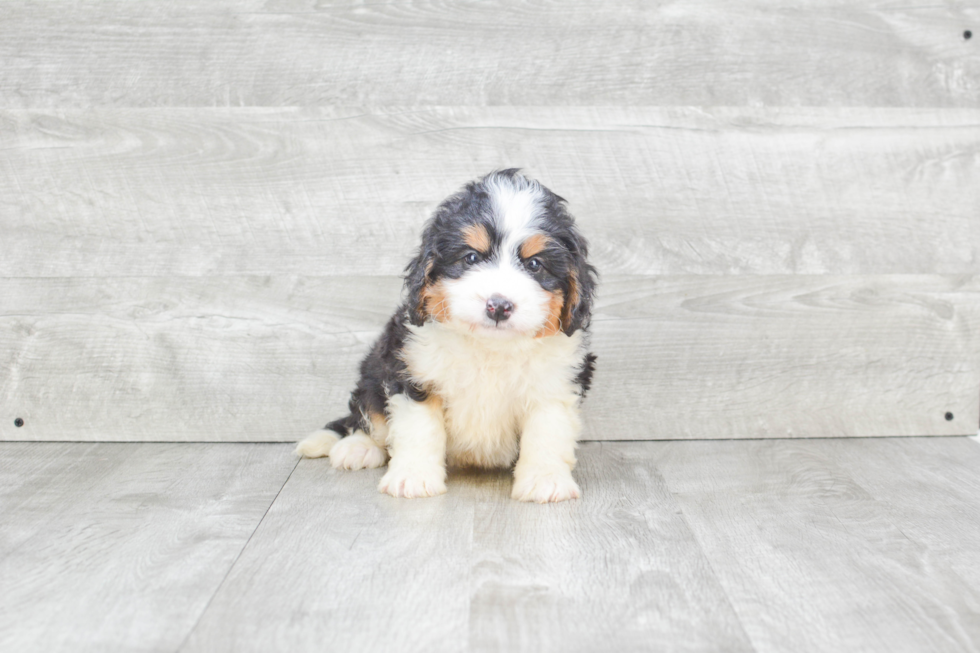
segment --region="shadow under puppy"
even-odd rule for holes
[[[587,262],[587,243],[577,230],[562,198],[514,169],[493,172],[443,201],[425,226],[419,251],[407,268],[405,283],[407,297],[360,366],[360,378],[349,402],[350,415],[336,420],[299,443],[296,453],[308,457],[330,456],[334,468],[356,469],[388,466],[378,489],[395,497],[428,497],[446,492],[446,466],[514,467],[513,499],[545,503],[578,498],[580,491],[571,474],[575,461],[575,444],[580,431],[579,405],[590,385],[595,356],[588,352],[588,327],[596,280],[596,270]]]

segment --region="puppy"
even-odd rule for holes
[[[588,351],[588,329],[597,273],[587,260],[587,242],[577,231],[563,199],[513,168],[491,173],[445,200],[426,224],[418,254],[406,268],[405,287],[407,296],[360,367],[360,378],[349,402],[350,414],[327,425],[298,444],[297,453],[307,457],[329,456],[334,467],[354,470],[389,465],[377,489],[394,497],[428,497],[446,492],[446,466],[514,467],[513,499],[546,503],[578,498],[581,493],[572,475],[577,437],[580,431],[579,405],[590,385],[596,357]]]

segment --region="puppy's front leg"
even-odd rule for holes
[[[521,435],[519,458],[514,471],[513,499],[540,503],[555,502],[578,498],[581,491],[570,473],[576,462],[574,449],[581,427],[577,406],[573,403],[555,402],[533,409],[524,423]]]
[[[378,490],[396,497],[410,498],[434,496],[446,492],[446,434],[441,402],[433,396],[423,402],[417,402],[404,395],[397,395],[388,400],[388,432],[387,441],[390,458],[387,471],[379,483]]]

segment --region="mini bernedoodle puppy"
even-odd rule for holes
[[[360,367],[360,378],[349,402],[350,415],[330,423],[298,444],[297,453],[307,457],[329,456],[334,467],[354,470],[389,465],[377,488],[395,497],[428,497],[446,492],[446,466],[514,467],[513,499],[546,503],[578,498],[580,491],[572,476],[576,441],[580,431],[579,405],[589,387],[596,357],[588,352],[588,329],[597,273],[587,260],[587,242],[577,231],[564,199],[513,169],[491,173],[443,201],[425,226],[418,254],[406,268],[405,288],[407,296]]]

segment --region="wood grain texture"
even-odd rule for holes
[[[601,285],[601,302],[593,324],[595,349],[599,355],[593,393],[586,399],[587,437],[602,440],[776,437],[812,437],[973,434],[980,419],[980,345],[976,337],[980,314],[980,290],[976,277],[892,276],[790,276],[764,277],[682,277],[626,279]]]
[[[498,167],[521,166],[565,198],[592,245],[592,258],[604,274],[961,274],[980,270],[980,109],[670,108],[454,107],[409,109],[127,109],[0,112],[0,277],[65,276],[191,276],[223,274],[399,275],[416,245],[422,224],[437,204],[467,181]]]
[[[466,591],[473,522],[473,492],[457,492],[426,500],[398,500],[379,494],[376,487],[384,469],[345,473],[332,469],[327,459],[301,461],[260,527],[180,651],[244,651],[294,650],[465,651],[469,610]]]
[[[430,500],[400,501],[376,493],[381,470],[339,473],[323,460],[302,461],[181,651],[355,650],[362,651],[540,651],[649,650],[652,641],[667,651],[753,650],[669,494],[641,448],[594,443],[581,448],[578,476],[585,493],[581,501],[554,506],[520,505],[509,499],[509,473],[450,472],[448,494]]]
[[[174,651],[188,634],[296,464],[290,447],[284,445],[5,443],[0,448],[0,510],[4,524],[0,532],[0,649],[7,651]]]
[[[941,470],[944,447],[947,457],[975,443],[960,441],[951,449],[943,438],[936,448],[920,439],[897,445],[892,438],[854,444],[832,440],[663,443],[653,458],[712,565],[756,651],[980,651],[980,591],[920,535],[931,525],[939,530],[932,536],[963,552],[975,569],[980,563],[972,531],[961,516],[919,522],[917,510],[895,521],[904,505],[884,505],[865,489],[865,468],[880,469],[880,460],[890,460],[893,486],[904,486],[900,499],[927,510],[926,505],[942,511],[950,492],[970,497],[970,515],[980,509],[975,483],[933,475],[934,483],[904,483],[907,474],[921,477],[921,468]],[[827,451],[845,450],[849,469],[843,469]],[[896,445],[910,455],[900,462],[894,453]],[[970,456],[976,475],[977,451]],[[918,522],[918,531],[910,532],[907,525]]]
[[[470,651],[650,651],[652,646],[664,651],[753,650],[726,597],[719,590],[709,561],[704,558],[665,482],[650,461],[649,443],[591,443],[580,446],[575,474],[585,497],[581,502],[552,507],[530,506],[509,501],[510,477],[498,476],[501,487],[493,501],[484,500],[476,504],[470,626]]]
[[[603,280],[593,320],[593,350],[600,356],[593,388],[584,405],[586,440],[973,434],[980,419],[977,326],[980,322],[980,291],[976,277],[926,275],[814,276],[614,277]],[[0,365],[6,372],[0,379],[0,439],[292,441],[345,412],[358,364],[399,301],[400,280],[380,277],[280,277],[0,279]]]
[[[397,105],[653,105],[976,106],[980,98],[980,51],[962,33],[980,22],[980,10],[974,3],[951,1],[919,6],[900,2],[783,0],[776,6],[760,0],[735,4],[719,0],[667,3],[522,2],[509,0],[479,3],[404,0],[386,3],[235,0],[173,4],[159,0],[132,2],[92,0],[69,3],[36,3],[5,1],[0,31],[0,98],[7,107],[106,106],[278,106],[344,104]]]
[[[447,496],[423,500],[393,500],[374,489],[382,470],[338,473],[323,459],[296,463],[288,447],[259,445],[0,443],[0,570],[5,586],[0,598],[0,646],[15,651],[297,651],[647,651],[863,651],[889,653],[980,650],[977,571],[980,567],[975,514],[980,510],[980,446],[971,438],[884,438],[702,442],[587,443],[580,447],[576,476],[584,491],[581,501],[551,506],[521,505],[509,500],[510,476],[505,472],[451,471]]]
[[[326,422],[327,415],[345,410],[349,393],[357,379],[358,364],[398,303],[400,280],[379,278],[342,279],[289,277],[153,278],[58,279],[0,281],[3,296],[13,299],[1,308],[0,351],[7,374],[0,377],[0,402],[9,412],[0,427],[4,439],[243,441],[296,440]],[[25,420],[22,429],[14,426],[16,416]]]
[[[980,523],[977,519],[977,498],[980,494],[980,448],[974,438],[912,439],[899,439],[884,447],[866,439],[835,440],[819,447],[820,452],[836,465],[845,470],[875,499],[885,515],[920,547],[919,554],[929,567],[939,566],[960,577],[969,587],[980,588]],[[979,630],[978,617],[965,626],[975,637]]]

